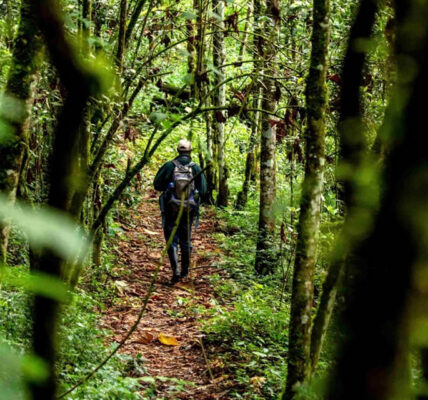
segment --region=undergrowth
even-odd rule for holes
[[[230,394],[233,398],[250,400],[277,399],[282,392],[286,374],[286,359],[288,347],[288,329],[290,313],[291,282],[292,276],[292,258],[295,242],[295,226],[288,226],[286,243],[278,244],[278,264],[275,272],[267,277],[257,276],[254,271],[254,259],[257,235],[258,217],[257,209],[250,203],[246,211],[239,212],[229,209],[217,212],[224,225],[216,235],[216,239],[223,251],[223,255],[220,267],[226,270],[229,280],[216,275],[211,278],[216,287],[216,297],[218,304],[215,311],[204,327],[212,356],[213,370],[225,368],[235,382],[234,389]],[[322,234],[315,281],[315,295],[319,296],[321,289],[321,283],[326,272],[327,256],[333,243],[334,232],[326,221]],[[323,351],[317,374],[310,385],[304,385],[299,389],[296,399],[315,400],[319,398],[315,393],[322,393],[324,371],[329,367],[329,362]]]
[[[72,302],[64,306],[61,315],[58,344],[59,352],[58,364],[60,391],[63,392],[77,383],[100,363],[112,349],[105,346],[105,338],[109,335],[108,331],[101,328],[99,324],[100,320],[99,303],[96,299],[109,295],[105,293],[100,293],[98,287],[98,293],[80,290],[73,295]],[[24,356],[31,347],[30,337],[31,327],[31,297],[21,289],[3,285],[0,300],[0,352],[9,360],[8,365],[0,366],[0,373],[3,382],[8,382],[8,388],[0,397],[9,400],[21,400],[26,397],[24,390],[24,380],[37,379],[42,379],[44,376],[32,376],[32,372],[39,369],[34,367],[34,362],[28,362],[28,356]],[[144,398],[138,393],[141,388],[139,378],[129,378],[130,375],[141,375],[145,372],[142,363],[125,356],[117,354],[102,369],[84,384],[63,399],[101,400],[135,400]],[[24,273],[27,268],[15,266],[16,273]]]

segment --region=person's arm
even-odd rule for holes
[[[171,167],[172,163],[171,162],[167,162],[160,168],[155,177],[154,182],[154,186],[155,190],[160,191],[164,191],[167,189],[171,176],[172,169]]]

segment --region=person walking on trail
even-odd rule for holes
[[[168,242],[173,231],[182,206],[182,214],[176,232],[168,249],[168,254],[172,270],[172,275],[171,284],[176,284],[179,280],[188,276],[192,250],[191,237],[193,224],[196,218],[196,229],[199,221],[199,208],[201,199],[205,196],[207,189],[206,181],[200,166],[191,161],[191,155],[192,147],[190,142],[185,139],[181,139],[178,143],[177,150],[179,154],[175,159],[164,164],[158,171],[154,180],[154,188],[158,191],[162,191],[159,201],[162,215],[162,221],[165,239]],[[181,253],[181,270],[179,270],[178,255],[178,245],[180,245]]]

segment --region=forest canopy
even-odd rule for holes
[[[0,0],[0,399],[276,399],[287,400],[312,399],[428,399],[428,225],[428,155],[423,137],[428,58],[428,3],[423,0],[192,0]]]

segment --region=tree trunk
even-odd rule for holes
[[[367,148],[362,129],[361,100],[360,89],[365,59],[365,53],[355,50],[354,41],[363,38],[369,39],[372,32],[377,8],[375,2],[370,1],[362,1],[352,28],[342,73],[343,82],[340,97],[340,107],[341,111],[339,125],[339,130],[341,138],[341,150],[340,168],[360,174],[365,174],[362,170],[367,164],[366,156]],[[338,285],[342,276],[347,254],[353,251],[346,242],[352,242],[352,247],[355,247],[360,238],[354,233],[362,230],[353,228],[352,221],[355,216],[367,211],[367,205],[360,205],[361,196],[367,197],[360,186],[350,174],[340,177],[342,186],[341,197],[341,208],[346,209],[344,226],[340,234],[337,248],[341,250],[335,252],[327,276],[323,285],[323,291],[314,324],[311,339],[311,357],[312,371],[315,370],[319,357],[323,340],[332,314]],[[352,121],[352,126],[349,126],[349,121]]]
[[[241,210],[245,208],[248,198],[248,192],[250,187],[250,183],[253,181],[255,166],[255,151],[260,125],[260,113],[256,111],[254,114],[254,120],[251,129],[251,134],[249,142],[248,151],[246,158],[246,163],[244,180],[242,190],[238,193],[236,205],[237,210]],[[260,0],[255,0],[249,4],[251,4],[251,12],[248,13],[248,17],[252,14],[254,14],[254,21],[253,56],[255,60],[261,58],[262,54],[259,53],[260,48],[261,34],[260,14],[261,10]],[[253,90],[253,106],[256,110],[261,108],[261,100],[263,95],[263,91],[259,84],[255,83]],[[261,66],[255,63],[253,69],[256,76]],[[256,78],[254,76],[255,82],[257,82]]]
[[[229,191],[227,178],[228,178],[227,168],[225,160],[225,123],[226,119],[224,111],[219,110],[214,113],[214,119],[215,135],[218,143],[217,154],[218,176],[218,195],[216,200],[219,207],[226,207],[228,204]],[[213,11],[219,18],[216,22],[215,32],[213,38],[213,64],[216,71],[214,84],[217,85],[225,80],[224,68],[223,65],[226,59],[226,52],[224,36],[224,29],[225,5],[224,0],[213,0]],[[220,85],[217,89],[215,94],[214,103],[214,107],[224,107],[226,103],[226,85]]]
[[[3,105],[1,112],[3,120],[10,126],[9,136],[0,142],[0,192],[4,193],[12,204],[15,202],[16,193],[21,165],[28,142],[28,130],[30,121],[31,89],[37,67],[36,58],[41,46],[40,39],[37,26],[31,10],[31,1],[23,0],[21,5],[20,20],[12,51],[12,62],[5,90],[6,96],[10,97],[10,101],[20,101],[16,104]],[[10,226],[7,221],[0,221],[0,263],[6,262]],[[14,114],[19,114],[18,120],[11,114],[12,109]]]
[[[260,159],[260,203],[259,222],[255,268],[256,272],[264,275],[273,272],[276,259],[276,254],[274,242],[275,220],[274,212],[275,192],[275,172],[276,164],[275,160],[276,140],[276,129],[275,125],[276,121],[269,113],[275,113],[278,99],[276,85],[274,79],[263,78],[263,84],[264,90],[262,104],[262,109],[268,112],[262,114],[261,156]],[[266,0],[266,21],[264,31],[264,35],[268,41],[261,40],[259,46],[259,54],[261,54],[264,62],[264,76],[276,76],[276,57],[274,44],[278,38],[279,28],[279,2],[276,0]]]
[[[137,23],[142,10],[145,4],[146,0],[138,0],[138,1],[131,16],[128,26],[126,30],[125,39],[125,47],[128,47],[131,37]]]
[[[48,206],[61,211],[68,211],[73,188],[71,177],[75,160],[78,133],[85,106],[90,94],[90,87],[97,87],[98,82],[92,82],[92,77],[86,75],[78,68],[77,56],[66,38],[62,21],[57,14],[58,4],[52,0],[32,0],[31,5],[31,12],[38,17],[38,24],[46,42],[53,62],[57,69],[60,78],[67,92],[67,96],[59,120],[55,133],[52,156],[50,161]],[[32,400],[55,400],[57,384],[55,373],[56,349],[56,326],[59,308],[58,302],[52,298],[36,295],[34,300],[32,325],[33,333],[33,349],[34,355],[42,359],[46,365],[48,374],[46,380],[30,383],[30,392]],[[60,278],[63,260],[49,249],[42,250],[39,266],[39,273],[50,275],[54,278]]]
[[[116,64],[119,75],[122,71],[123,67],[123,60],[125,49],[126,42],[125,41],[126,28],[127,16],[127,0],[121,0],[120,7],[119,31],[118,38],[118,44],[116,58]]]
[[[424,2],[398,0],[395,4],[397,21],[397,59],[411,59],[416,73],[408,80],[409,72],[407,63],[398,63],[398,86],[387,114],[390,140],[390,151],[385,160],[385,168],[383,173],[380,209],[373,217],[374,227],[348,259],[349,271],[353,277],[346,288],[349,298],[341,323],[342,330],[345,334],[340,357],[332,377],[328,399],[343,399],[394,400],[412,398],[409,388],[409,327],[421,328],[412,317],[422,318],[426,325],[426,282],[428,259],[426,250],[428,242],[426,224],[428,187],[426,179],[428,160],[424,138],[420,133],[420,127],[425,121],[425,105],[420,100],[428,89],[428,78],[425,71],[428,67],[428,28],[426,22],[428,15],[428,5]],[[359,9],[374,12],[377,4],[363,0]],[[369,197],[373,188],[367,185],[365,195]],[[419,296],[425,299],[425,304],[419,303]],[[359,196],[360,203],[366,201],[365,197]],[[353,76],[354,82],[362,78]]]
[[[253,15],[254,4],[254,0],[252,0],[247,3],[247,12],[244,30],[244,32],[240,49],[238,59],[238,61],[242,62],[244,60],[246,52],[249,33],[249,28],[251,24],[251,20]]]
[[[294,270],[289,331],[288,371],[286,388],[283,399],[292,399],[295,393],[295,387],[304,382],[310,373],[310,347],[313,294],[313,279],[315,267],[320,218],[321,198],[322,198],[325,160],[325,115],[327,100],[326,78],[328,67],[327,63],[330,25],[330,7],[329,0],[314,0],[313,11],[313,22],[312,45],[310,69],[306,86],[307,127],[305,137],[305,152],[306,158],[305,173],[302,190]]]
[[[314,372],[318,363],[322,347],[323,341],[325,337],[333,311],[335,303],[337,291],[343,272],[343,266],[344,260],[341,258],[331,262],[327,275],[323,284],[320,302],[315,319],[314,319],[310,343],[310,350],[311,366],[310,364],[311,373]]]
[[[12,9],[10,0],[5,0],[6,17],[5,38],[6,45],[9,49],[10,48],[12,43],[13,43],[13,25],[12,27],[13,22],[12,13]]]

